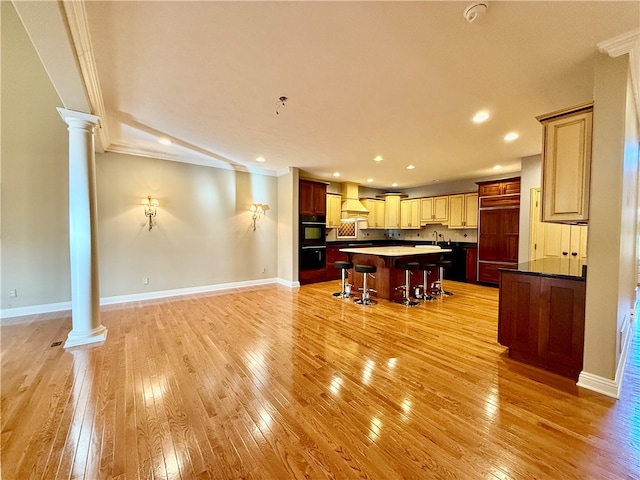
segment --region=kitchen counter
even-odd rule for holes
[[[576,280],[586,280],[586,260],[575,258],[544,258],[518,264],[517,268],[513,269],[500,269],[503,270],[513,270],[524,274],[571,279]]]
[[[418,257],[432,256],[437,260],[442,254],[452,251],[448,249],[444,249],[434,245],[415,247],[405,246],[351,247],[340,249],[340,252],[348,254],[350,260],[356,265],[374,265],[377,270],[369,286],[376,291],[379,298],[390,300],[398,299],[401,295],[401,291],[395,289],[405,283],[404,271],[394,267],[396,261],[418,261]],[[411,289],[423,281],[422,271],[416,271],[411,277]],[[363,274],[356,274],[350,280],[354,285],[356,293],[362,285]],[[428,281],[429,285],[434,280],[438,270],[434,268]]]
[[[354,247],[343,248],[339,251],[346,253],[353,253],[367,255],[375,255],[385,257],[397,257],[432,254],[439,254],[451,252],[451,249],[444,249],[436,245],[422,245],[414,247],[406,246],[386,246]]]

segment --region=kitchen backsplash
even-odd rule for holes
[[[466,242],[477,243],[477,229],[451,229],[442,225],[430,225],[418,230],[394,230],[372,229],[358,229],[356,240],[386,240],[384,239],[399,240],[432,241],[438,236],[438,241]],[[337,229],[327,229],[326,241],[333,241],[342,240],[337,237]]]

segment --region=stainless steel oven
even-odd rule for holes
[[[302,215],[300,218],[300,229],[299,237],[300,251],[299,262],[300,270],[304,270],[325,268],[326,264],[326,217],[322,216],[308,215]]]

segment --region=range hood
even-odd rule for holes
[[[342,199],[343,201],[341,209],[343,220],[366,220],[368,217],[368,211],[359,200],[358,193],[358,184],[350,182],[343,182],[342,187]]]

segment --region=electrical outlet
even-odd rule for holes
[[[9,297],[12,298],[16,298],[17,296],[17,290],[15,289],[13,289],[9,291]]]
[[[149,285],[149,277],[143,277],[143,284],[145,285]]]

